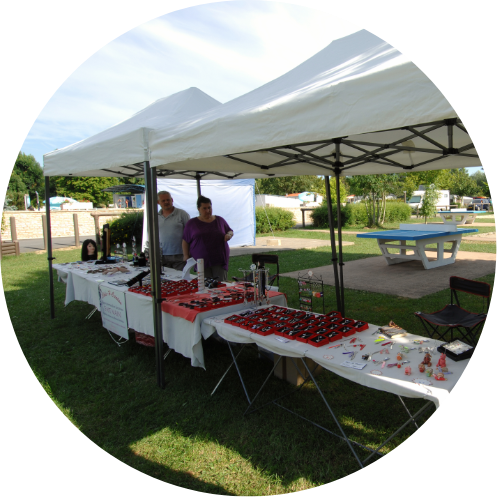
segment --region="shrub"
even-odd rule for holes
[[[347,204],[341,208],[341,215],[342,227],[347,227],[358,226],[363,227],[368,225],[368,218],[365,203],[360,203],[351,203]],[[400,222],[409,220],[411,213],[411,209],[407,204],[394,201],[387,201],[386,206],[385,222]],[[314,227],[328,227],[328,217],[327,204],[324,202],[321,206],[315,209],[311,214]],[[337,205],[332,205],[335,227],[337,227]]]
[[[124,242],[131,248],[132,236],[135,236],[138,246],[141,245],[143,229],[143,212],[142,210],[134,212],[124,212],[119,218],[115,219],[109,223],[111,234],[111,244],[114,245],[118,243],[121,244]]]
[[[398,222],[409,221],[411,214],[411,209],[409,205],[403,202],[391,201],[387,201],[386,206],[385,222]]]
[[[364,205],[358,204],[347,204],[341,207],[341,221],[342,227],[361,225],[365,225],[367,221],[366,211]],[[328,227],[328,215],[327,204],[325,201],[323,204],[312,211],[311,216],[314,227]],[[333,203],[332,208],[334,225],[338,228],[337,213],[337,205]]]
[[[284,231],[293,227],[296,223],[293,218],[292,213],[284,209],[277,207],[256,207],[255,218],[256,216],[256,233],[270,233],[272,228],[273,231]]]
[[[327,203],[323,202],[320,206],[316,207],[310,214],[310,216],[313,222],[313,227],[328,227],[328,214]],[[337,225],[336,204],[332,204],[332,207],[335,227]]]

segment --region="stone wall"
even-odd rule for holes
[[[89,237],[95,238],[95,219],[91,214],[97,214],[100,228],[111,220],[118,217],[127,210],[123,209],[100,209],[91,211],[51,211],[50,215],[51,219],[51,230],[53,238],[74,236],[74,223],[73,214],[77,214],[79,228],[80,238]],[[10,218],[15,218],[17,233],[17,239],[26,239],[43,238],[43,226],[42,219],[43,211],[4,211],[3,216],[4,222],[2,232],[2,239],[6,241],[11,239],[11,225]]]
[[[80,238],[89,237],[95,238],[95,222],[92,214],[99,214],[99,226],[101,231],[103,225],[107,223],[111,220],[120,216],[126,209],[99,209],[90,211],[51,211],[51,228],[53,238],[74,236],[74,227],[73,214],[77,214],[79,228]],[[10,217],[16,218],[17,240],[28,239],[43,238],[43,231],[42,216],[45,212],[31,211],[3,211],[4,224],[4,228],[1,233],[1,237],[5,241],[11,240],[11,228]],[[291,212],[297,224],[302,226],[302,213],[300,208],[282,208]],[[305,222],[306,226],[312,226],[311,211],[305,211]],[[133,208],[130,212],[135,211]]]

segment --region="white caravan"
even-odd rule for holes
[[[444,210],[442,209],[450,210],[450,190],[439,190],[440,196],[436,205],[437,210]],[[417,190],[419,191],[414,191],[411,197],[408,202],[409,206],[414,209],[420,208],[423,200],[423,198],[426,192],[425,190]]]

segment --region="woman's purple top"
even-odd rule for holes
[[[227,232],[232,231],[226,221],[221,216],[215,216],[215,220],[209,223],[201,221],[196,217],[191,219],[186,223],[183,234],[183,238],[189,245],[190,251],[190,255],[197,260],[201,257],[204,261],[204,268],[215,266],[221,266],[228,271],[229,254],[230,253],[228,244],[224,239]]]

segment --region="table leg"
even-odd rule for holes
[[[233,358],[233,360],[219,381],[212,392],[211,397],[216,391],[233,365],[234,363],[235,365],[241,382],[249,403],[250,405],[250,399],[247,393],[246,388],[239,370],[236,360],[241,353],[244,349],[247,344],[244,344],[236,356],[234,356],[233,351],[231,347],[230,342],[227,341],[227,343]]]
[[[97,307],[93,307],[95,308],[84,318],[86,319],[90,319],[95,313],[98,310]]]
[[[399,263],[408,262],[412,260],[419,260],[421,259],[417,252],[417,247],[412,246],[408,246],[406,240],[396,240],[382,239],[378,238],[377,242],[381,252],[385,260],[388,265],[399,264]],[[396,249],[400,249],[400,254],[389,253],[388,248]],[[407,250],[411,250],[415,253],[411,255],[407,255]],[[398,242],[400,243],[398,245],[394,245],[394,243]]]
[[[378,451],[382,448],[399,433],[410,423],[412,422],[423,413],[430,404],[432,402],[427,400],[426,404],[417,411],[414,416],[410,416],[410,418],[399,428],[389,437],[381,444],[365,459],[361,462],[366,463],[376,452],[380,455]]]
[[[303,363],[310,377],[314,383],[323,401],[328,409],[339,429],[343,437],[346,441],[348,445],[354,456],[358,462],[361,468],[363,468],[363,464],[357,455],[349,439],[346,435],[338,420],[334,414],[320,388],[304,360]]]
[[[462,234],[457,234],[450,237],[445,236],[429,239],[420,240],[416,241],[416,246],[425,269],[430,269],[454,263],[462,240]],[[426,245],[437,244],[436,253],[437,251],[437,258],[433,261],[429,261],[427,255],[427,251],[432,251],[435,249],[427,249]],[[446,250],[444,248],[444,243],[452,243],[451,248]],[[452,255],[448,258],[444,258],[444,253],[448,252]]]

